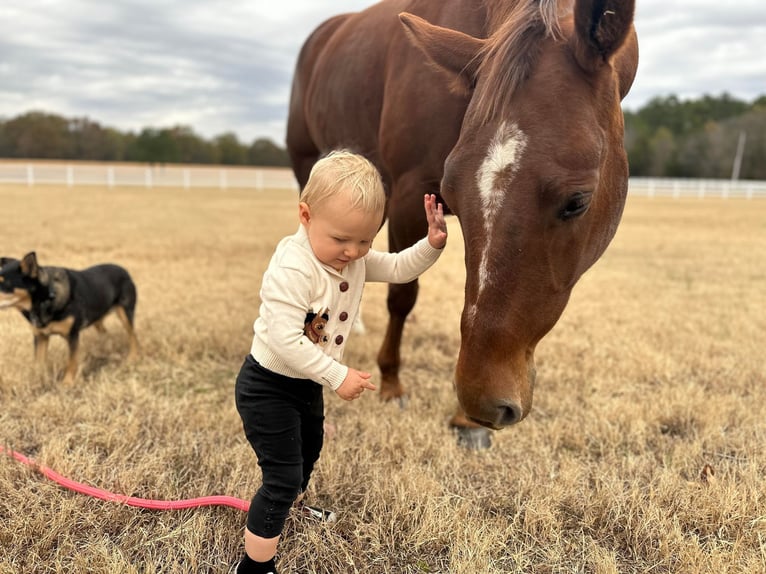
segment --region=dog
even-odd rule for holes
[[[31,324],[34,337],[34,354],[38,363],[45,363],[50,335],[60,335],[68,341],[69,353],[67,365],[62,384],[72,385],[78,370],[79,333],[87,327],[93,325],[101,332],[105,331],[102,321],[109,312],[114,310],[128,333],[130,344],[128,358],[133,359],[138,353],[139,347],[134,328],[134,318],[137,295],[135,284],[126,270],[116,264],[101,264],[78,271],[62,267],[40,266],[35,252],[29,252],[21,260],[0,256],[0,308],[17,308]]]

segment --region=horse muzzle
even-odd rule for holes
[[[503,369],[484,370],[467,377],[468,373],[461,373],[459,367],[456,373],[455,386],[459,402],[467,417],[476,423],[486,427],[498,430],[521,422],[531,412],[533,392],[536,376],[536,371],[532,363],[521,377],[510,376]]]

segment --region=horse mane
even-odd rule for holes
[[[559,0],[519,0],[513,3],[506,0],[487,0],[489,38],[478,56],[481,62],[478,68],[478,75],[484,77],[488,88],[479,95],[476,104],[476,112],[481,123],[487,123],[497,109],[507,107],[511,98],[529,76],[539,54],[541,42],[546,36],[555,39],[561,38],[560,17],[572,10],[572,0],[564,0],[559,7]]]

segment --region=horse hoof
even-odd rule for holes
[[[396,399],[399,406],[401,410],[405,410],[408,406],[409,402],[409,398],[408,395],[402,395]]]
[[[487,449],[491,447],[491,432],[485,428],[476,428],[461,427],[456,428],[457,442],[458,445],[469,450],[477,451]]]

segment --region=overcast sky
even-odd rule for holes
[[[282,146],[292,71],[300,45],[317,24],[335,13],[358,10],[373,3],[367,0],[1,0],[0,15],[4,30],[0,36],[0,118],[7,119],[33,109],[71,117],[85,117],[124,131],[181,124],[190,126],[205,139],[226,132],[235,132],[243,143],[266,136]],[[766,1],[760,0],[725,2],[718,0],[637,0],[636,26],[639,36],[640,60],[637,78],[624,105],[634,111],[654,97],[674,94],[684,99],[725,92],[748,101],[766,93]]]

